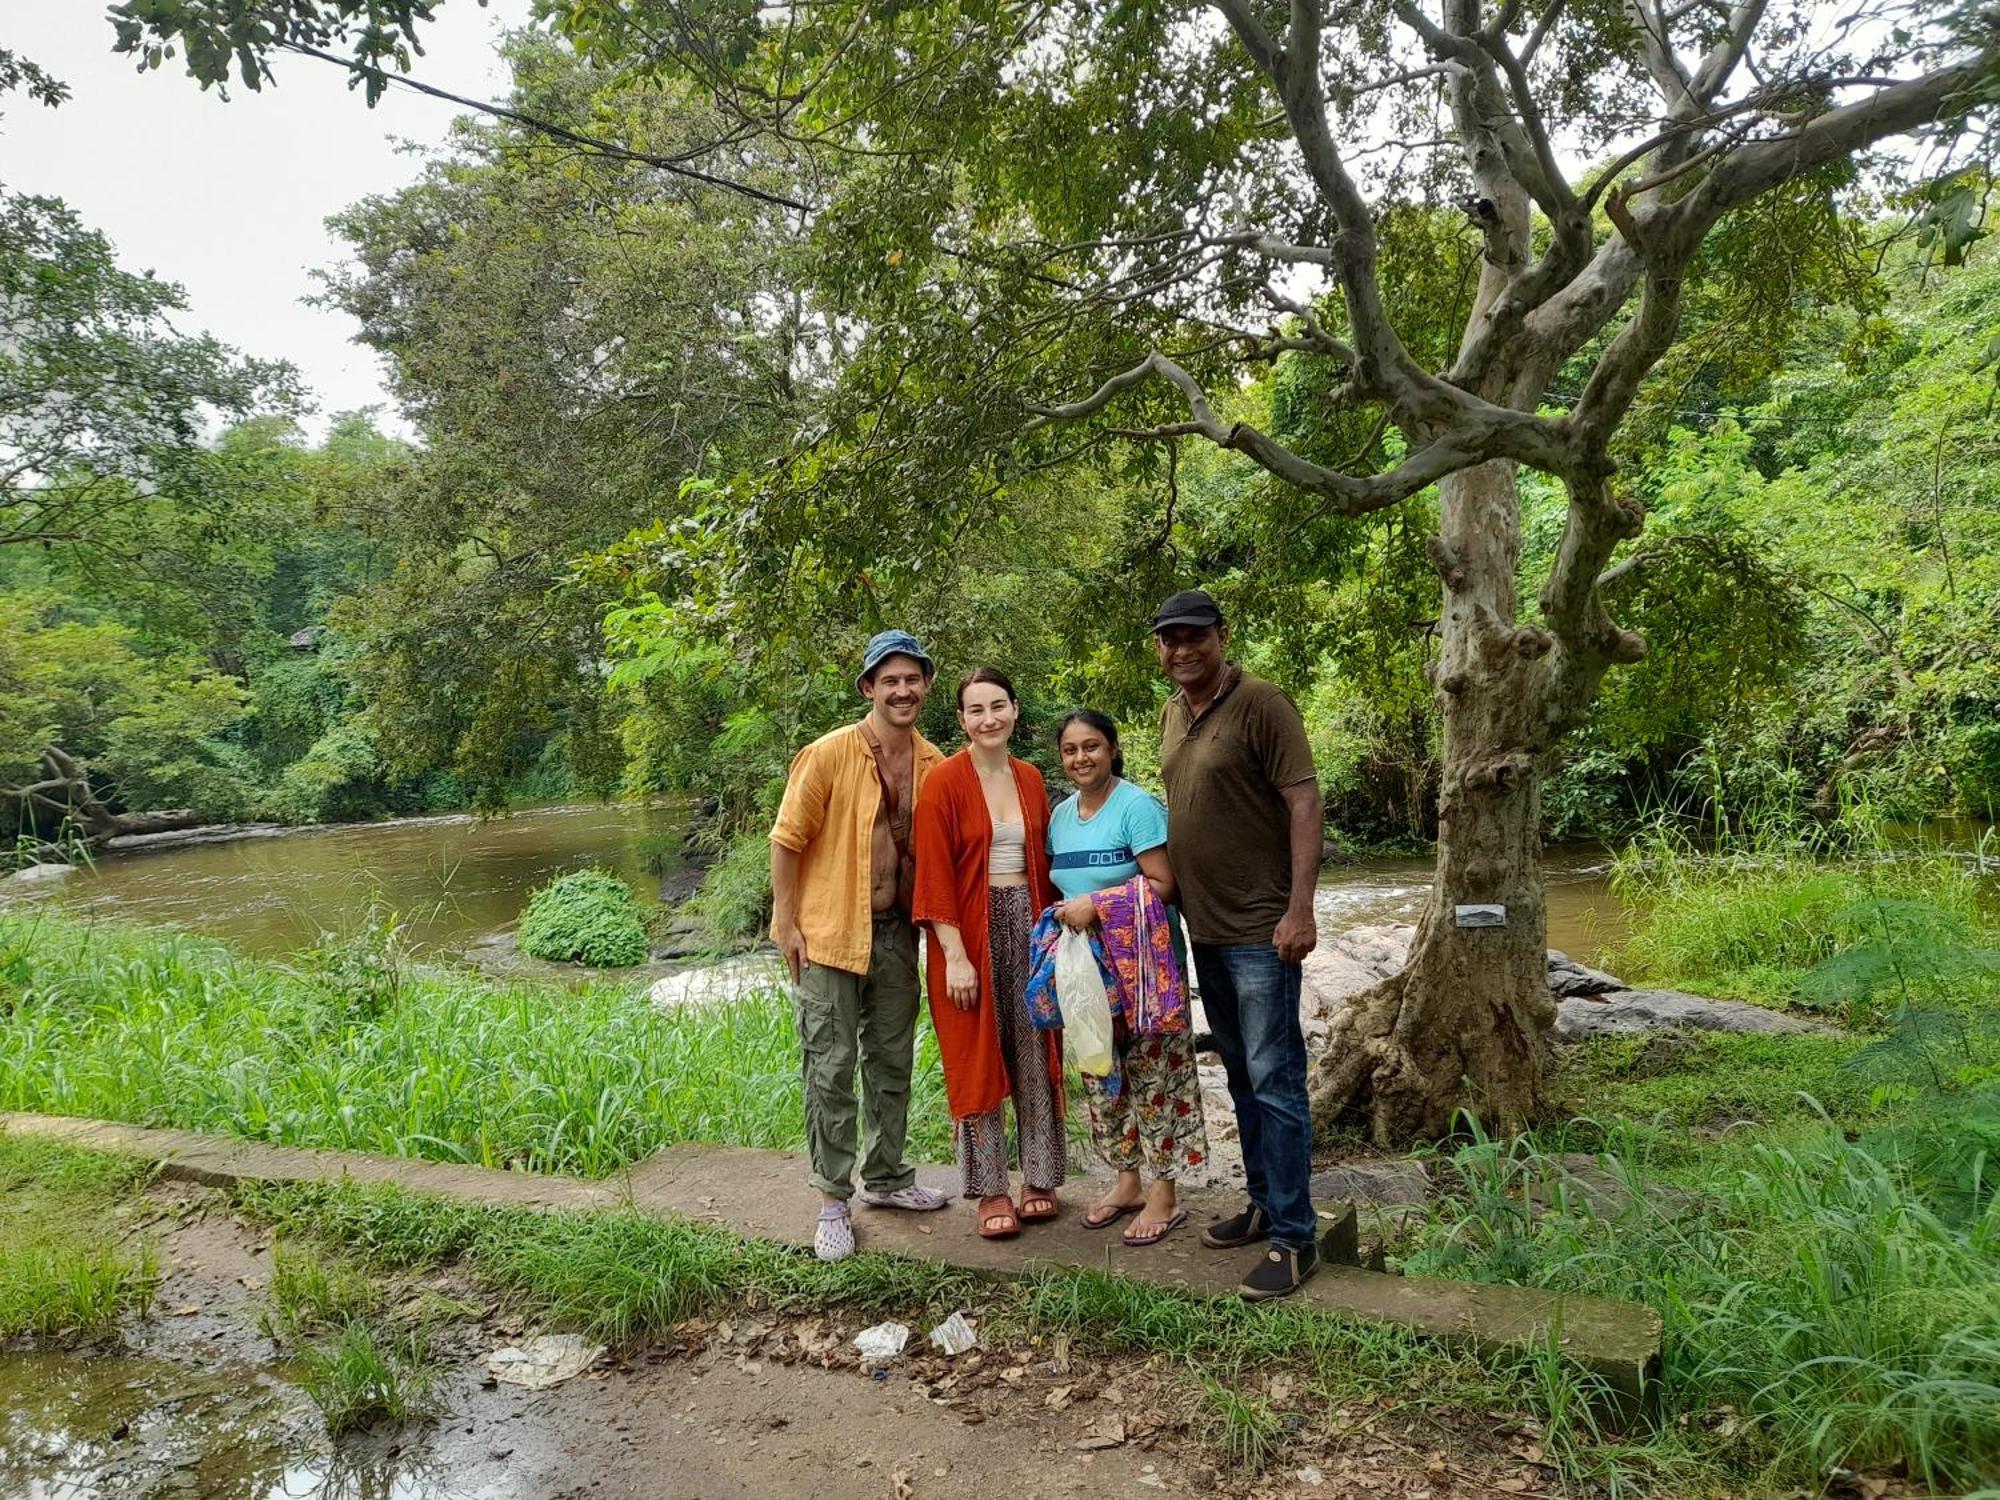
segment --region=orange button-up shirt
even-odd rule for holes
[[[791,767],[783,800],[770,835],[773,842],[800,855],[797,918],[809,962],[858,974],[868,973],[872,944],[871,866],[873,830],[883,800],[872,754],[856,724],[832,731],[799,751]],[[914,736],[911,798],[913,803],[928,771],[943,761],[942,753],[919,734]]]

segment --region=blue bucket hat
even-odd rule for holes
[[[913,658],[921,664],[927,676],[935,676],[935,665],[914,636],[900,629],[890,629],[878,633],[868,641],[856,685],[858,690],[888,656],[900,654]]]

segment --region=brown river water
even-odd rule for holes
[[[55,894],[61,905],[76,913],[184,929],[220,938],[244,952],[271,955],[309,945],[323,933],[357,933],[381,909],[397,913],[411,942],[435,952],[463,952],[516,921],[531,890],[555,875],[590,865],[603,865],[644,893],[659,888],[643,857],[648,846],[677,847],[680,813],[672,807],[574,805],[534,808],[491,819],[451,816],[308,829],[151,851],[114,854],[63,882]],[[1618,906],[1605,884],[1610,857],[1597,848],[1554,848],[1546,855],[1550,943],[1582,959],[1594,956],[1622,934]],[[1429,883],[1428,857],[1369,858],[1327,868],[1321,879],[1320,910],[1340,927],[1414,918]]]

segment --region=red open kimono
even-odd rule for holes
[[[969,751],[960,750],[927,774],[916,804],[913,843],[916,867],[913,919],[917,924],[946,923],[958,928],[981,985],[978,1009],[961,1012],[948,997],[943,949],[926,925],[928,990],[934,1029],[938,1038],[950,1110],[955,1121],[988,1112],[1009,1096],[1009,1083],[1001,1053],[988,941],[988,862],[993,826]],[[1012,767],[1023,815],[1028,886],[1034,910],[1040,912],[1059,897],[1049,878],[1047,848],[1049,805],[1042,773],[1024,761],[1012,759]],[[1060,1032],[1047,1032],[1048,1052],[1057,1100],[1063,1099]]]

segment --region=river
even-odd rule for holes
[[[217,937],[243,952],[272,955],[315,942],[321,933],[357,933],[382,909],[396,912],[412,944],[437,953],[462,953],[515,922],[531,889],[559,873],[595,864],[620,874],[642,893],[657,890],[659,880],[645,867],[648,847],[676,848],[681,816],[675,808],[574,805],[533,808],[490,819],[453,816],[327,827],[109,856],[63,881],[55,898],[72,912],[190,930]],[[1623,934],[1619,910],[1606,885],[1609,857],[1598,849],[1560,848],[1547,851],[1550,944],[1587,961]],[[1412,856],[1363,859],[1330,867],[1322,874],[1320,906],[1343,926],[1414,917],[1430,880],[1430,859]]]
[[[572,805],[530,808],[490,819],[459,815],[320,827],[107,856],[63,881],[54,898],[72,912],[192,931],[220,938],[242,952],[271,956],[314,943],[322,933],[358,934],[379,910],[397,913],[407,939],[419,950],[456,953],[516,921],[531,889],[562,873],[596,864],[622,876],[641,894],[657,890],[659,882],[646,868],[646,849],[663,845],[677,863],[682,814],[673,806]]]

